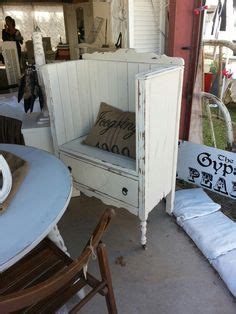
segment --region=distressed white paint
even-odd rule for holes
[[[147,222],[145,219],[143,222],[142,220],[140,224],[141,232],[141,244],[144,246],[146,246],[147,239],[146,235],[147,229]]]
[[[162,65],[166,67],[173,65],[178,65],[183,66],[183,59],[175,57],[169,57],[165,55],[161,55],[153,53],[137,53],[135,49],[120,49],[115,52],[111,52],[101,53],[96,52],[92,54],[85,54],[83,55],[83,59],[100,60],[115,61],[128,62],[135,62],[153,65],[154,66],[160,66]]]
[[[105,194],[99,191],[83,185],[78,183],[77,185],[76,183],[77,188],[84,194],[90,197],[94,197],[94,196],[98,198],[105,204],[110,206],[114,206],[118,208],[124,208],[128,210],[131,213],[137,216],[138,216],[138,208],[120,200],[114,198],[107,194]]]
[[[30,115],[26,114],[23,116],[22,127],[22,133],[24,137],[25,145],[30,146],[31,146],[53,153],[53,144],[51,132],[50,125],[49,121],[42,124],[37,123],[39,118],[42,114],[37,112],[32,112]]]
[[[49,233],[48,236],[49,239],[53,242],[65,253],[69,256],[70,256],[70,255],[67,250],[67,247],[66,247],[63,239],[61,235],[57,226],[56,224]]]
[[[7,210],[0,215],[0,273],[15,263],[29,252],[49,233],[59,220],[65,211],[70,200],[72,189],[72,180],[69,172],[62,162],[50,154],[35,148],[17,145],[4,144],[0,144],[0,149],[14,153],[28,162],[29,166],[27,174],[20,186],[18,191],[12,200]]]
[[[4,58],[8,83],[10,85],[18,84],[21,75],[19,61],[17,52],[16,43],[13,41],[6,41],[2,43],[2,53]]]
[[[133,206],[138,206],[138,182],[137,177],[131,178],[125,175],[125,173],[119,174],[116,173],[111,170],[109,172],[107,168],[100,167],[96,164],[94,165],[85,160],[85,161],[78,160],[78,157],[74,158],[63,154],[61,154],[60,157],[72,170],[73,180],[84,185],[108,195],[116,199],[120,200]],[[93,173],[92,177],[87,174]],[[127,192],[125,194],[125,188]]]
[[[150,54],[138,54],[134,51],[122,50],[115,53],[97,53],[90,55],[85,55],[85,60],[46,65],[41,68],[46,88],[47,97],[50,101],[50,110],[54,144],[58,153],[67,165],[71,167],[73,176],[78,188],[86,194],[95,196],[109,204],[127,208],[132,213],[138,215],[144,226],[149,213],[162,198],[168,196],[167,211],[171,214],[174,194],[176,167],[178,131],[183,70],[183,63],[182,59]],[[91,129],[102,101],[124,110],[136,111],[136,161],[126,157],[89,147],[80,144],[83,136]],[[146,228],[142,228],[142,245],[146,242]],[[122,193],[123,188],[127,188],[127,193]]]
[[[191,183],[195,184],[212,191],[231,198],[236,199],[236,157],[235,153],[230,152],[215,148],[183,141],[185,142],[180,142],[179,148],[177,173],[179,178]]]
[[[176,102],[181,102],[182,78],[183,73],[178,69],[167,69],[155,77],[152,76],[144,81],[141,91],[144,95],[146,108],[150,108],[145,113],[144,123],[146,139],[145,140],[145,160],[149,160],[145,165],[145,173],[149,173],[145,181],[146,201],[145,206],[148,213],[158,203],[163,193],[168,196],[169,191],[175,192],[175,186],[176,162],[177,158],[179,125],[180,107],[176,106]],[[170,212],[173,204],[173,196],[170,206],[168,202],[168,212]],[[171,85],[171,92],[167,92],[169,89]],[[160,117],[157,123],[157,117]],[[157,134],[161,134],[161,136],[157,136]],[[160,180],[156,180],[159,176]],[[160,155],[160,148],[162,152]]]
[[[60,146],[60,153],[66,154],[66,155],[74,157],[79,156],[81,160],[86,160],[95,163],[99,160],[99,163],[101,166],[108,167],[112,165],[113,171],[117,173],[125,173],[126,175],[130,174],[136,176],[136,162],[133,158],[128,158],[125,156],[117,154],[109,154],[104,150],[86,145],[82,144],[82,143],[86,136],[78,138]]]
[[[3,155],[0,155],[0,172],[2,175],[2,185],[0,191],[0,204],[4,202],[10,193],[12,186],[12,177],[10,169],[8,164]]]

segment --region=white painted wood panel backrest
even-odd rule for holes
[[[184,63],[182,58],[169,57],[165,55],[158,55],[154,53],[138,53],[133,49],[120,49],[115,52],[111,52],[101,53],[96,52],[92,54],[84,54],[83,57],[84,60],[102,61],[108,62],[110,61],[114,62],[118,62],[118,68],[123,62],[124,74],[126,70],[127,76],[127,80],[125,79],[123,83],[128,87],[127,95],[125,92],[125,96],[128,97],[128,106],[125,110],[135,111],[135,95],[136,91],[135,86],[135,76],[139,73],[146,72],[149,70],[166,67],[170,67],[178,65],[183,67]],[[117,84],[115,85],[115,89],[121,82],[118,80]],[[121,106],[121,110],[126,108]],[[120,106],[119,102],[116,106]],[[104,63],[102,65],[104,68]]]
[[[86,62],[72,61],[45,65],[40,68],[42,74],[47,100],[47,105],[49,110],[52,130],[52,134],[55,148],[77,137],[81,136],[81,128],[85,134],[89,131],[91,122],[91,114],[92,108],[90,108],[91,98],[89,76],[88,67]]]
[[[141,72],[154,68],[176,64],[183,64],[182,59],[163,56],[158,56],[154,54],[138,54],[134,51],[126,50],[122,50],[115,53],[108,53],[102,54],[97,53],[89,55],[85,55],[86,60],[79,60],[45,65],[41,67],[42,74],[47,97],[47,102],[50,114],[54,144],[55,148],[71,140],[88,133],[95,121],[100,104],[103,101],[123,110],[135,111],[135,75]]]

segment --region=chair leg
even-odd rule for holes
[[[117,311],[114,294],[113,290],[111,277],[108,260],[105,244],[101,243],[98,246],[97,250],[99,267],[100,269],[102,280],[106,281],[107,285],[108,291],[105,297],[106,298],[106,302],[109,314],[115,314],[118,312]]]

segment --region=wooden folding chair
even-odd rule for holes
[[[0,275],[0,313],[3,314],[12,312],[37,313],[53,313],[63,305],[75,294],[86,285],[89,285],[92,289],[82,300],[71,309],[69,313],[76,313],[97,293],[105,297],[108,311],[108,313],[117,313],[108,261],[105,244],[101,242],[102,237],[107,229],[114,214],[114,209],[108,209],[104,213],[88,242],[81,254],[76,260],[73,260],[58,248],[53,242],[48,239],[43,240],[36,248],[21,260],[6,271]],[[101,275],[101,280],[97,279],[87,272],[85,270],[91,256],[97,254],[99,267]]]

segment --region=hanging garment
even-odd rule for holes
[[[41,110],[43,109],[44,103],[42,91],[40,86],[38,82],[37,72],[33,66],[27,68],[25,73],[21,79],[20,82],[18,93],[18,101],[19,103],[23,97],[24,101],[24,107],[26,114],[29,110],[31,112],[33,111],[34,103],[37,98],[39,98],[39,101]]]
[[[227,0],[225,0],[223,5],[220,17],[221,17],[220,31],[226,31],[226,23],[227,7]]]
[[[219,28],[219,26],[221,31],[226,30],[226,14],[227,0],[218,0],[218,3],[214,13],[212,30],[211,33],[211,35],[214,35]]]

